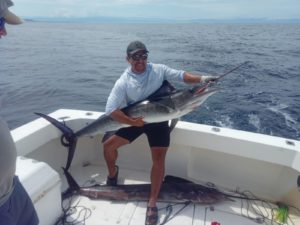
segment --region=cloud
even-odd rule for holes
[[[98,16],[125,17],[132,17],[181,19],[205,19],[242,18],[285,18],[296,17],[300,18],[300,0],[89,0],[85,1],[81,0],[18,0],[13,8],[17,10],[19,16],[52,16],[75,17]]]

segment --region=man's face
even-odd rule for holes
[[[127,56],[127,61],[131,64],[131,68],[133,72],[139,74],[143,73],[146,69],[148,54],[143,50],[142,50],[132,54],[134,55]]]

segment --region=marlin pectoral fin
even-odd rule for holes
[[[169,81],[165,80],[164,80],[160,88],[158,89],[147,98],[147,100],[152,101],[150,100],[154,100],[161,97],[169,95],[174,92],[176,91],[176,89]]]

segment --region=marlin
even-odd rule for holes
[[[197,204],[204,204],[206,205],[218,203],[224,201],[234,201],[229,197],[234,197],[218,190],[218,189],[197,184],[185,179],[173,176],[166,176],[162,184],[158,198],[158,202],[181,203],[189,202]],[[79,195],[87,197],[91,199],[98,199],[116,201],[148,201],[150,193],[151,184],[148,183],[144,184],[119,184],[115,186],[100,185],[98,184],[88,187],[80,187],[72,176],[67,170],[63,168],[69,187],[66,192],[63,193],[63,199],[75,195]]]
[[[170,131],[174,128],[179,118],[189,113],[194,110],[202,104],[212,95],[218,91],[218,89],[211,88],[211,84],[200,85],[180,90],[176,90],[169,82],[165,80],[160,88],[146,99],[135,103],[121,109],[128,117],[143,117],[144,123],[153,123],[171,120]],[[88,125],[75,132],[64,123],[57,120],[47,115],[40,113],[34,113],[48,121],[56,127],[62,132],[61,143],[68,148],[68,156],[65,169],[68,170],[71,164],[75,151],[78,138],[85,136],[93,136],[100,133],[104,133],[109,134],[123,127],[129,126],[130,125],[120,123],[113,119],[108,115],[103,115]],[[245,62],[218,77],[216,81],[242,66],[248,62]],[[108,136],[104,135],[104,139]]]
[[[204,86],[196,86],[190,89],[177,90],[166,81],[165,81],[161,87],[153,94],[145,100],[137,102],[122,109],[125,114],[131,117],[143,117],[144,123],[152,123],[173,120],[171,124],[171,129],[175,127],[177,121],[181,116],[185,115],[201,105],[210,96],[217,92],[217,89],[210,89],[207,84]],[[130,125],[120,123],[116,121],[109,116],[104,114],[94,121],[81,129],[75,132],[64,123],[57,120],[47,115],[40,113],[35,113],[48,121],[60,130],[62,133],[61,143],[66,147],[68,147],[68,156],[66,166],[67,171],[71,164],[75,151],[77,140],[83,136],[93,136],[100,133],[105,133],[115,131],[123,127],[129,126]]]

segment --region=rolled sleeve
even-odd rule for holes
[[[165,78],[168,80],[183,81],[184,79],[184,72],[183,70],[179,70],[171,68],[165,65],[163,65],[165,73],[163,74],[165,74]]]

